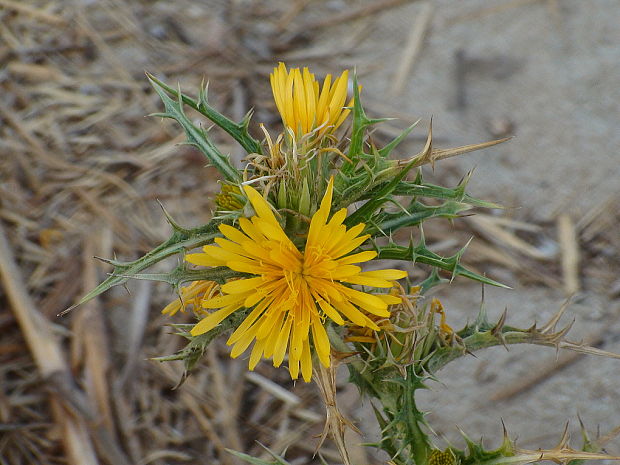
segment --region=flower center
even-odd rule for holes
[[[324,279],[329,278],[330,271],[337,266],[336,262],[329,255],[325,253],[321,247],[314,246],[306,249],[304,253],[302,269],[301,274],[305,276],[310,276],[316,278]]]

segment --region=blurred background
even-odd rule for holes
[[[245,360],[231,360],[223,340],[212,346],[199,369],[175,390],[184,372],[181,363],[158,363],[148,358],[175,353],[185,342],[172,333],[160,311],[175,296],[168,286],[131,281],[60,318],[56,315],[101,281],[111,269],[92,256],[133,260],[168,237],[169,231],[157,199],[181,225],[196,226],[209,219],[219,179],[172,121],[144,117],[163,108],[144,77],[145,70],[195,96],[202,80],[209,81],[210,104],[235,120],[254,107],[252,133],[259,138],[258,122],[277,132],[280,124],[267,79],[277,62],[309,67],[319,76],[356,68],[369,116],[395,117],[372,135],[380,143],[421,117],[421,123],[398,153],[403,157],[420,151],[432,116],[435,147],[446,148],[514,135],[505,145],[440,162],[424,175],[451,187],[474,168],[469,193],[507,207],[448,222],[429,222],[425,234],[434,251],[449,255],[473,237],[462,263],[511,286],[512,290],[484,288],[484,305],[492,319],[508,309],[508,324],[526,326],[547,321],[569,298],[571,303],[559,325],[574,323],[571,339],[620,353],[620,164],[617,157],[620,144],[620,3],[616,0],[467,0],[463,1],[401,0],[244,0],[178,1],[114,0],[0,0],[0,417],[1,464],[239,464],[226,447],[267,458],[261,443],[298,465],[320,463],[313,456],[325,419],[315,385],[290,382],[287,371],[264,363],[248,374]],[[567,421],[579,446],[579,416],[593,437],[607,435],[620,425],[620,361],[575,355],[538,347],[495,348],[449,365],[422,400],[437,433],[455,445],[463,445],[457,426],[476,439],[483,435],[491,445],[502,441],[502,423],[523,448],[549,447],[557,443]],[[347,386],[342,376],[340,405],[365,434],[347,436],[356,465],[380,465],[388,460],[358,446],[377,437],[370,407]],[[481,286],[458,278],[451,286],[436,288],[452,327],[458,328],[476,315],[482,303]],[[242,150],[215,129],[211,136],[241,164]],[[320,450],[329,464],[340,463],[335,447],[328,440]],[[608,452],[620,453],[620,439],[609,439]],[[419,266],[413,276],[422,279],[428,271]]]

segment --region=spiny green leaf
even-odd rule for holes
[[[455,188],[448,188],[427,183],[422,181],[421,175],[418,175],[418,179],[411,181],[402,180],[393,190],[393,195],[433,198],[437,198],[447,200],[452,200],[483,208],[504,208],[500,205],[492,202],[482,200],[475,198],[464,192],[467,177]],[[376,196],[378,191],[383,187],[380,183],[378,186],[365,192],[361,199],[370,199]]]
[[[175,229],[170,238],[137,260],[125,263],[113,260],[103,260],[113,265],[114,269],[110,276],[82,298],[75,304],[62,312],[61,315],[66,313],[105,292],[115,286],[123,284],[131,277],[166,258],[210,243],[221,234],[217,231],[217,227],[222,221],[212,221],[208,224],[194,229],[182,230]]]
[[[186,264],[181,264],[171,271],[167,273],[136,273],[125,277],[132,279],[166,282],[176,288],[185,283],[195,281],[213,281],[221,284],[232,278],[247,276],[246,273],[237,272],[226,267],[221,267],[193,270],[187,269]]]
[[[413,202],[411,206],[407,208],[405,212],[384,213],[384,212],[377,214],[376,217],[368,221],[369,224],[365,232],[374,236],[380,232],[385,235],[389,235],[401,228],[411,226],[415,226],[430,218],[457,218],[463,212],[473,208],[469,205],[464,203],[450,201],[438,206],[429,206],[425,205],[420,202]]]
[[[379,209],[384,203],[388,201],[395,187],[406,175],[413,166],[413,164],[409,163],[388,183],[383,188],[378,191],[376,197],[371,198],[362,206],[347,218],[344,223],[346,226],[350,227],[357,224],[368,221],[373,213]]]
[[[377,448],[381,449],[388,453],[391,457],[395,457],[397,454],[397,448],[394,443],[394,438],[389,434],[383,434],[388,432],[388,423],[379,409],[376,408],[374,404],[372,404],[373,410],[381,431],[382,435],[380,442],[371,445]]]
[[[151,83],[163,102],[166,110],[166,113],[157,113],[156,116],[167,117],[175,120],[181,125],[185,132],[189,144],[194,146],[202,152],[213,166],[229,181],[234,182],[240,181],[241,176],[237,169],[234,168],[230,162],[229,157],[222,154],[209,138],[204,130],[195,126],[185,114],[183,110],[183,102],[181,92],[177,91],[178,100],[174,100],[169,97],[164,89],[155,81],[149,77]]]
[[[384,246],[377,246],[378,258],[383,259],[403,260],[421,263],[450,272],[455,276],[462,276],[482,283],[504,288],[509,288],[508,286],[481,275],[475,273],[460,265],[458,258],[459,254],[456,254],[451,257],[443,257],[429,250],[422,244],[415,246],[411,245],[407,247],[394,244]]]
[[[347,157],[350,161],[343,164],[341,171],[346,175],[350,174],[354,171],[360,156],[363,152],[363,147],[366,136],[366,128],[372,125],[387,120],[385,119],[369,119],[366,115],[361,103],[359,87],[356,74],[354,74],[353,81],[354,100],[353,111],[353,121],[351,137]]]
[[[448,280],[440,277],[438,272],[436,268],[433,268],[429,276],[423,281],[419,283],[420,289],[420,294],[424,295],[431,289],[436,286],[444,283],[448,282]]]
[[[178,99],[180,98],[183,102],[209,119],[229,134],[249,153],[262,153],[262,148],[259,141],[251,137],[248,131],[248,127],[252,112],[247,113],[241,122],[236,123],[220,113],[208,104],[207,95],[207,86],[201,86],[198,102],[197,101],[162,82],[149,73],[146,73],[149,80],[153,83],[160,87],[168,93]]]

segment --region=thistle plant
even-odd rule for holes
[[[183,228],[163,210],[173,230],[169,239],[135,261],[104,260],[115,268],[108,278],[75,305],[80,304],[131,278],[167,282],[178,295],[162,312],[173,318],[177,312],[191,309],[197,321],[192,324],[172,324],[177,334],[187,339],[187,346],[176,354],[161,356],[160,361],[183,360],[188,375],[217,336],[226,335],[231,357],[247,356],[250,371],[264,358],[278,367],[285,363],[292,379],[317,382],[328,410],[326,429],[333,437],[346,464],[350,463],[342,432],[348,422],[337,409],[334,380],[336,365],[345,364],[351,380],[372,401],[382,438],[371,446],[386,452],[392,465],[475,464],[493,465],[531,463],[543,460],[561,462],[608,458],[594,442],[587,441],[582,451],[570,447],[565,436],[554,450],[520,451],[505,432],[502,447],[492,451],[466,437],[468,450],[440,449],[415,395],[436,378],[439,370],[455,359],[492,346],[526,343],[558,347],[599,354],[603,353],[565,340],[567,328],[555,330],[562,311],[543,327],[517,328],[506,325],[506,313],[498,322],[490,323],[482,309],[472,323],[457,331],[450,327],[440,301],[424,297],[435,285],[466,278],[491,286],[507,287],[460,264],[465,248],[450,256],[442,256],[428,249],[421,227],[430,218],[456,219],[475,208],[499,208],[497,204],[472,197],[466,191],[469,174],[455,187],[438,186],[424,180],[421,166],[500,143],[506,139],[448,149],[434,149],[431,129],[421,153],[399,160],[391,154],[415,127],[411,126],[384,146],[377,146],[368,133],[385,119],[371,119],[365,113],[356,76],[352,79],[353,96],[348,97],[349,77],[347,70],[334,79],[327,74],[321,86],[309,69],[289,69],[281,62],[269,77],[274,98],[284,130],[275,136],[260,124],[260,140],[249,132],[251,110],[239,123],[228,119],[209,104],[205,86],[195,99],[148,74],[149,81],[163,102],[164,111],[156,116],[173,119],[184,129],[188,143],[196,147],[221,174],[221,191],[215,198],[216,210],[208,223],[196,228]],[[247,153],[244,166],[239,170],[213,142],[208,132],[185,115],[188,106],[228,133]],[[175,254],[180,264],[166,273],[147,273],[149,267]],[[431,270],[422,282],[411,282],[405,267],[422,264]],[[274,451],[272,463],[230,451],[253,464],[288,463]],[[404,242],[394,239],[398,231],[408,229],[410,239]],[[387,259],[395,269],[380,264]]]

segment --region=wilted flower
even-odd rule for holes
[[[202,280],[204,281],[195,281],[184,287],[179,290],[179,298],[168,304],[162,311],[162,313],[171,316],[176,314],[179,310],[184,311],[189,305],[193,305],[193,309],[196,314],[203,314],[202,305],[202,301],[205,299],[209,299],[215,295],[219,295],[219,285],[212,281]]]

